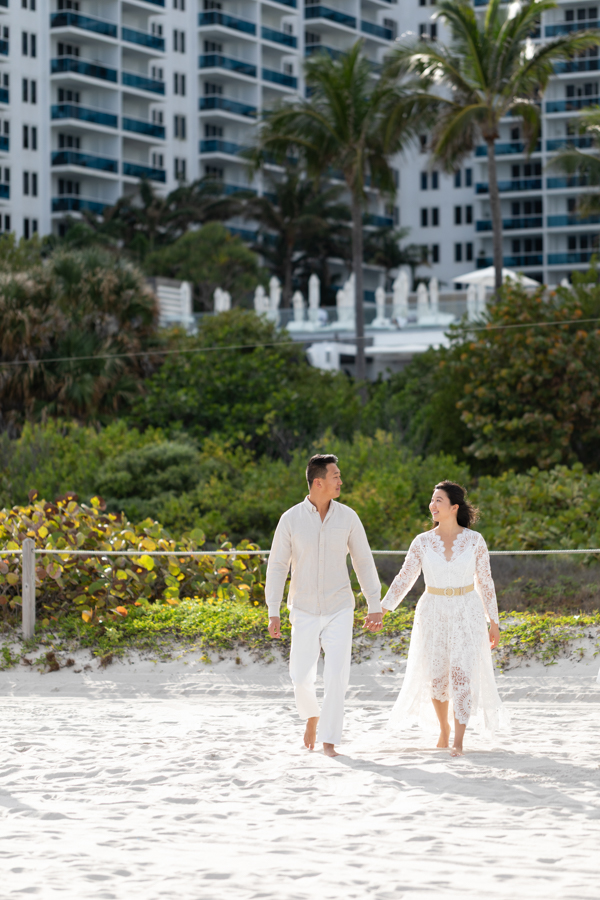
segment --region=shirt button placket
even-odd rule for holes
[[[318,567],[318,596],[319,614],[323,615],[324,611],[323,607],[324,591],[324,572],[325,562],[324,543],[325,537],[323,524],[321,524],[319,536]]]

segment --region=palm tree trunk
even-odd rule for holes
[[[364,334],[364,301],[363,278],[363,230],[361,198],[353,193],[352,202],[352,216],[353,228],[352,239],[353,271],[355,278],[355,323],[356,345],[356,380],[363,383],[366,378],[365,345]]]
[[[502,287],[503,254],[502,249],[502,223],[500,201],[498,186],[494,139],[486,140],[488,151],[488,181],[493,237],[493,263],[495,270],[495,290],[497,295]]]
[[[282,295],[282,308],[288,308],[291,306],[292,290],[293,268],[292,264],[293,252],[293,246],[286,245],[286,254],[284,264],[284,281]]]

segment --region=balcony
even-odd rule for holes
[[[225,27],[241,32],[252,35],[256,35],[256,25],[252,22],[217,11],[208,11],[199,13],[198,23],[199,27],[219,25]]]
[[[108,21],[70,11],[61,11],[50,14],[50,28],[62,28],[67,27],[80,29],[113,38],[117,38],[117,26]]]
[[[522,142],[507,142],[495,144],[495,156],[515,154],[522,155],[527,153],[526,145]],[[476,151],[476,156],[481,157],[487,157],[488,153],[488,148],[486,144],[477,146]],[[541,142],[538,142],[532,152],[536,153],[541,151]]]
[[[547,189],[575,188],[587,186],[589,183],[587,177],[574,175],[572,176],[563,176],[547,178]]]
[[[3,134],[0,138],[0,152],[9,153],[10,142],[9,137]]]
[[[164,8],[165,4],[165,0],[143,0],[143,2],[162,7]]]
[[[0,199],[10,199],[10,184],[0,184]]]
[[[500,192],[512,192],[536,190],[540,190],[542,186],[542,178],[527,178],[525,179],[508,180],[498,181],[498,188]],[[489,192],[489,187],[488,183],[476,183],[476,194],[485,194]]]
[[[594,215],[585,217],[581,217],[573,214],[564,214],[560,215],[547,216],[547,223],[548,227],[559,227],[580,226],[595,225],[600,224],[600,215]]]
[[[135,73],[123,71],[121,76],[122,84],[125,86],[157,94],[164,95],[165,91],[165,86],[164,82]]]
[[[121,36],[123,41],[135,44],[154,51],[165,52],[165,42],[164,38],[145,32],[126,27],[121,27]]]
[[[51,166],[75,166],[85,168],[93,169],[105,172],[114,173],[118,173],[118,165],[117,160],[92,155],[72,150],[60,150],[51,152]]]
[[[377,215],[375,214],[365,214],[363,217],[363,224],[373,226],[379,228],[394,228],[394,221],[393,217]]]
[[[9,104],[9,90],[6,88],[0,88],[0,103]]]
[[[122,130],[147,136],[161,140],[165,140],[165,126],[144,120],[139,120],[126,117],[122,117]]]
[[[53,120],[68,119],[74,119],[113,128],[118,128],[118,119],[116,115],[102,111],[73,104],[58,104],[51,106],[51,117]]]
[[[535,266],[543,266],[543,254],[527,254],[529,255],[509,256],[503,258],[503,266],[509,268],[515,268]],[[486,268],[494,264],[492,258],[487,258],[481,257],[477,259],[477,269]]]
[[[137,178],[150,180],[165,183],[166,179],[166,173],[164,169],[155,168],[135,163],[124,161],[122,167],[123,175]]]
[[[583,264],[591,262],[593,256],[598,256],[598,249],[590,251],[574,251],[562,253],[554,253],[548,254],[548,265],[560,265]]]
[[[4,39],[0,39],[0,55],[8,56],[9,54],[9,41]]]
[[[73,73],[113,83],[117,83],[117,70],[83,60],[77,57],[69,57],[65,56],[51,59],[51,74],[68,73]]]
[[[295,89],[297,88],[297,77],[273,70],[262,68],[262,79],[269,82]]]
[[[344,55],[343,51],[320,44],[311,44],[305,46],[305,56],[307,57],[312,56],[320,52],[326,53],[328,55],[333,59],[339,59]]]
[[[543,220],[542,216],[535,216],[533,217],[513,218],[503,219],[502,226],[504,230],[538,229],[543,227]],[[491,220],[479,220],[476,224],[476,228],[477,232],[492,232],[492,224]]]
[[[565,22],[554,24],[546,25],[545,30],[545,37],[554,37],[571,33],[577,31],[596,29],[599,27],[599,22],[592,20],[580,20],[572,22]]]
[[[556,113],[574,111],[580,110],[598,104],[599,100],[599,96],[588,96],[590,97],[570,98],[563,100],[551,100],[546,102],[546,113]]]
[[[245,75],[249,77],[256,77],[257,69],[255,65],[237,59],[231,58],[218,54],[209,54],[199,56],[199,68],[219,68],[224,69]]]
[[[75,212],[88,211],[97,214],[101,214],[110,204],[82,198],[75,196],[65,196],[63,197],[53,198],[51,207],[53,213],[58,212]]]
[[[275,0],[273,1],[279,3],[282,5],[292,8],[296,8],[297,4],[296,0]]]
[[[340,24],[356,30],[357,23],[356,18],[347,14],[338,11],[321,5],[315,6],[305,6],[304,15],[305,19],[311,19],[322,18],[335,23]]]
[[[593,138],[589,135],[575,136],[576,135],[553,139],[548,139],[546,142],[546,151],[555,151],[573,147],[581,149],[591,148],[594,144]]]
[[[365,20],[361,20],[360,27],[361,32],[388,41],[393,41],[393,33],[391,29],[382,26]]]
[[[256,196],[257,192],[256,190],[248,186],[223,183],[221,186],[222,190],[225,195],[232,195],[241,193]]]
[[[262,25],[261,32],[262,39],[275,43],[281,44],[289,47],[296,48],[297,46],[297,38],[293,35],[278,31]]]
[[[251,117],[256,117],[258,108],[219,96],[208,96],[200,98],[199,105],[199,109],[202,111],[221,110],[242,116]]]
[[[249,148],[233,142],[216,139],[207,139],[205,140],[201,140],[199,147],[200,153],[220,153],[228,155],[237,156]]]
[[[593,71],[598,71],[600,60],[597,58],[588,58],[584,59],[574,60],[558,62],[554,64],[554,72],[557,74],[573,73]]]

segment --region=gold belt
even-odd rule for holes
[[[475,590],[474,584],[458,588],[446,587],[448,588],[438,588],[426,586],[426,592],[431,594],[448,597],[464,595]]]

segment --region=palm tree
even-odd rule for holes
[[[490,0],[484,15],[477,13],[467,0],[439,0],[437,14],[451,29],[451,46],[423,40],[402,44],[390,54],[388,74],[405,73],[407,67],[422,78],[431,102],[438,112],[432,136],[433,156],[451,173],[482,139],[487,146],[489,193],[493,234],[493,252],[496,291],[502,286],[502,223],[495,151],[501,119],[510,115],[521,119],[529,153],[534,149],[540,132],[540,98],[552,74],[555,61],[573,56],[600,43],[599,32],[579,32],[557,38],[535,46],[529,38],[539,28],[540,14],[557,6],[554,0],[532,0],[501,6],[501,0]]]
[[[408,228],[395,229],[384,227],[372,232],[367,233],[365,239],[365,257],[367,261],[384,268],[386,287],[388,289],[391,278],[391,271],[396,270],[403,266],[409,266],[412,274],[411,281],[414,285],[416,269],[422,265],[428,265],[427,254],[427,247],[415,244],[406,245],[402,247],[400,242],[410,233]]]
[[[374,76],[372,64],[362,53],[362,42],[358,41],[348,52],[334,60],[326,54],[318,54],[306,60],[305,69],[308,97],[282,106],[267,114],[260,136],[260,144],[263,152],[281,160],[290,155],[303,155],[310,176],[320,177],[332,170],[339,171],[350,195],[352,222],[352,264],[356,287],[356,374],[359,381],[365,380],[363,262],[363,211],[366,205],[366,188],[369,177],[372,187],[390,195],[395,194],[395,184],[389,158],[403,148],[418,130],[415,95],[387,78]]]
[[[342,191],[341,186],[324,187],[318,181],[308,178],[295,167],[288,167],[282,179],[271,178],[268,192],[262,196],[253,198],[247,202],[244,215],[260,224],[259,238],[254,248],[263,255],[283,283],[282,304],[286,308],[291,304],[294,276],[302,266],[307,255],[315,244],[326,240],[329,233],[337,231],[351,217],[348,207],[338,200]]]
[[[577,214],[582,218],[600,215],[600,107],[593,107],[583,113],[580,120],[580,137],[579,142],[574,135],[570,146],[569,144],[550,161],[549,165],[557,167],[569,174],[579,174],[583,182],[596,190],[587,192],[579,196],[577,204]],[[593,148],[594,153],[584,153],[576,146],[577,142],[581,146]]]

